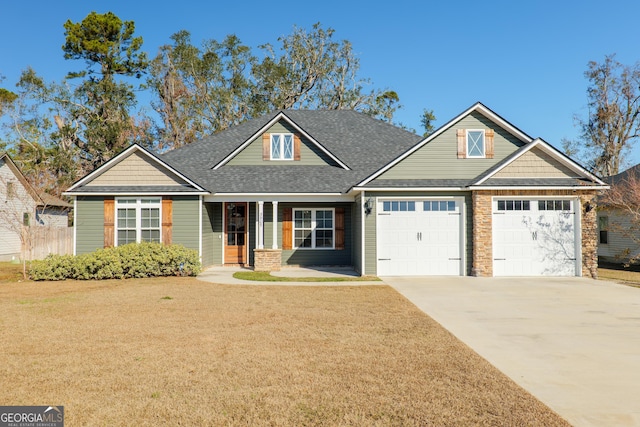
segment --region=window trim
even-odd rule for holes
[[[142,209],[149,209],[158,208],[158,227],[148,227],[143,230],[159,230],[159,243],[163,243],[162,216],[162,197],[151,196],[153,197],[115,197],[114,216],[114,246],[119,246],[118,231],[119,231],[118,220],[118,209],[124,209],[131,208],[135,209],[135,220],[136,224],[135,228],[136,234],[136,243],[142,243],[142,233],[143,229],[141,224],[142,218],[141,213]],[[147,203],[142,203],[143,198],[145,200],[157,200],[157,202]],[[124,203],[123,200],[135,200],[135,203]]]
[[[271,133],[269,139],[269,156],[270,160],[277,161],[293,161],[295,158],[295,137],[293,133],[285,132],[279,133]],[[289,158],[284,157],[285,149],[285,137],[290,135],[291,141],[291,157]],[[273,157],[273,145],[275,135],[280,137],[279,147],[280,157]]]
[[[466,158],[486,158],[486,129],[465,129],[466,154]],[[482,136],[482,155],[474,155],[470,154],[470,138],[469,136],[470,132],[480,132]]]
[[[335,208],[331,207],[301,208],[292,208],[291,231],[292,249],[297,250],[335,250],[336,246],[336,215]],[[317,222],[316,218],[317,211],[332,211],[332,228],[330,229],[332,232],[332,247],[316,247],[316,230],[329,230],[329,228],[324,228],[318,229],[316,226]],[[311,226],[311,247],[301,247],[296,244],[296,230],[306,230],[306,228],[296,228],[296,211],[312,211]]]

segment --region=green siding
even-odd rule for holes
[[[232,159],[227,163],[230,165],[280,165],[288,166],[295,165],[328,165],[336,166],[336,163],[316,146],[303,136],[301,138],[301,152],[300,161],[264,161],[262,155],[262,135],[260,135]],[[297,133],[297,131],[284,122],[280,122],[273,125],[266,133]]]
[[[214,231],[213,233],[214,225],[214,210],[212,204],[204,203],[203,202],[202,209],[202,262],[203,266],[207,266],[214,265]]]
[[[408,192],[366,192],[365,198],[372,197],[374,201],[373,208],[370,214],[365,217],[365,274],[369,275],[373,275],[377,274],[376,220],[377,201],[377,197],[413,197],[417,198],[426,197],[459,197],[464,196],[465,222],[464,226],[465,238],[465,264],[466,275],[471,275],[473,248],[472,205],[471,192],[465,192],[446,193],[442,192]]]
[[[173,196],[172,211],[173,216],[172,221],[173,225],[172,234],[172,243],[184,245],[185,247],[198,250],[199,248],[199,196]]]
[[[76,254],[82,254],[89,253],[104,247],[104,205],[102,197],[82,196],[78,196],[76,204],[76,220],[75,224],[76,230]]]
[[[514,152],[524,143],[479,113],[474,112],[465,117],[428,143],[393,167],[381,175],[378,179],[470,179],[479,175]],[[457,159],[457,129],[491,129],[495,130],[494,143],[494,159]]]

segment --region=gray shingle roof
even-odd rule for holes
[[[215,170],[211,169],[229,155],[281,112],[276,112],[244,123],[181,148],[162,154],[161,159],[184,174],[195,182],[214,193],[269,193],[273,192],[288,193],[344,192],[394,159],[421,140],[420,136],[354,111],[346,110],[292,110],[283,112],[291,121],[314,139],[319,144],[351,169],[347,170],[337,166],[272,165],[242,166],[226,164]]]
[[[465,187],[470,184],[468,179],[404,179],[400,180],[392,179],[378,179],[367,183],[364,187],[371,188],[399,187],[404,188],[424,188]]]

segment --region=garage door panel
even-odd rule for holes
[[[451,200],[443,201],[443,205],[430,203],[427,210],[423,209],[423,202],[415,199],[414,204],[415,210],[402,212],[382,212],[385,201],[380,201],[378,208],[379,213],[377,217],[377,233],[378,275],[460,275],[462,270],[461,218],[461,202],[457,201],[452,204]],[[437,210],[442,206],[443,211]]]
[[[579,237],[576,230],[576,216],[574,212],[573,203],[567,204],[567,200],[560,204],[556,202],[555,206],[566,210],[547,210],[549,206],[553,207],[555,204],[531,199],[527,205],[528,209],[519,211],[496,211],[497,204],[494,202],[493,229],[494,275],[499,276],[567,276],[576,275],[578,268],[575,255]]]

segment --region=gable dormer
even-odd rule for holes
[[[228,161],[227,165],[274,165],[279,166],[306,165],[325,165],[338,166],[337,162],[324,152],[306,136],[292,125],[281,119],[272,125],[259,135],[255,135],[251,142]]]

